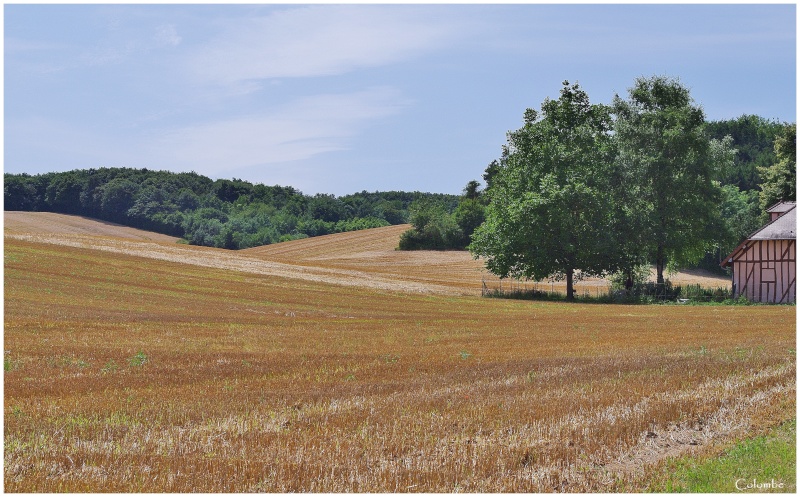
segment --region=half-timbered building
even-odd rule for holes
[[[770,217],[769,222],[773,221],[795,207],[796,202],[788,201],[781,201],[769,207],[766,211]]]
[[[771,207],[768,211],[772,220],[750,236],[731,253],[721,265],[732,269],[733,298],[743,296],[752,301],[770,303],[784,303],[795,302],[796,282],[796,205],[792,202],[783,202]]]

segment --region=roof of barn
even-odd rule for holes
[[[760,240],[796,239],[796,206],[792,205],[785,213],[773,221],[769,223],[751,235],[748,239]]]
[[[779,201],[765,210],[769,213],[778,212],[786,212],[795,207],[797,202],[791,201]]]

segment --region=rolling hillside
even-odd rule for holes
[[[399,225],[316,237],[236,251],[176,244],[177,238],[83,217],[43,212],[4,212],[5,235],[17,239],[88,248],[209,267],[229,269],[259,274],[389,290],[427,293],[477,295],[484,284],[491,289],[499,285],[499,279],[485,271],[482,261],[473,259],[467,251],[397,251],[399,237],[410,225]],[[700,284],[706,287],[726,287],[729,283],[727,279],[700,270],[674,274],[669,278],[676,284]],[[577,283],[578,293],[585,291],[593,295],[604,290],[609,283],[603,279],[591,278]],[[564,291],[564,282],[540,284],[543,288]]]
[[[42,212],[4,211],[4,231],[6,235],[24,234],[29,235],[35,234],[42,235],[86,235],[100,237],[118,238],[143,241],[149,241],[173,243],[177,242],[178,238],[161,234],[129,227],[118,224],[80,216]]]
[[[427,284],[443,285],[468,294],[479,294],[483,280],[494,285],[499,280],[486,271],[480,261],[473,259],[467,251],[396,251],[402,233],[411,228],[408,224],[381,228],[336,234],[247,249],[241,252],[259,259],[290,263],[307,266],[352,270],[357,270],[397,280]]]

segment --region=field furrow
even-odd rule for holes
[[[415,290],[402,286],[422,283],[343,264],[307,263],[320,255],[277,257],[82,234],[11,233],[5,237],[4,434],[4,485],[7,492],[519,492],[640,490],[668,456],[715,453],[731,442],[763,432],[796,416],[795,306],[713,306],[572,304],[513,301],[458,294],[464,288],[430,274],[431,288]],[[348,284],[349,278],[376,285]]]

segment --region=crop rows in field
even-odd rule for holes
[[[6,235],[20,234],[61,235],[89,235],[97,237],[105,237],[129,239],[134,240],[173,243],[177,241],[176,237],[161,234],[129,227],[110,222],[73,215],[45,212],[5,211],[4,216],[4,231]]]
[[[222,251],[148,242],[94,240],[101,250],[90,249],[84,234],[62,238],[5,238],[5,418],[4,485],[9,492],[97,491],[241,492],[246,491],[483,491],[610,491],[643,488],[648,473],[667,456],[715,450],[733,440],[758,433],[795,415],[795,308],[784,306],[712,307],[575,305],[511,301],[363,286],[344,286],[246,269],[246,260],[338,275],[347,254],[325,249],[290,255],[241,254],[241,262],[200,263],[203,254],[213,261]],[[153,258],[131,248],[137,244],[162,255]],[[305,262],[325,255],[336,256],[317,266]],[[437,279],[442,288],[459,288]],[[55,239],[83,245],[54,244]]]
[[[491,290],[516,284],[512,282],[503,283],[483,268],[483,262],[472,258],[469,253],[462,251],[398,251],[399,238],[410,226],[404,225],[343,233],[287,242],[233,252],[226,250],[174,245],[175,238],[80,217],[49,213],[5,212],[6,225],[5,236],[17,239],[94,249],[216,268],[303,279],[353,286],[424,293],[478,295],[484,287]],[[698,270],[671,275],[675,284],[697,284],[711,288],[729,286],[727,279]],[[576,290],[595,296],[607,291],[608,281],[600,278],[588,278],[577,283]],[[524,288],[538,288],[545,291],[565,292],[564,281],[556,282],[524,283]]]

